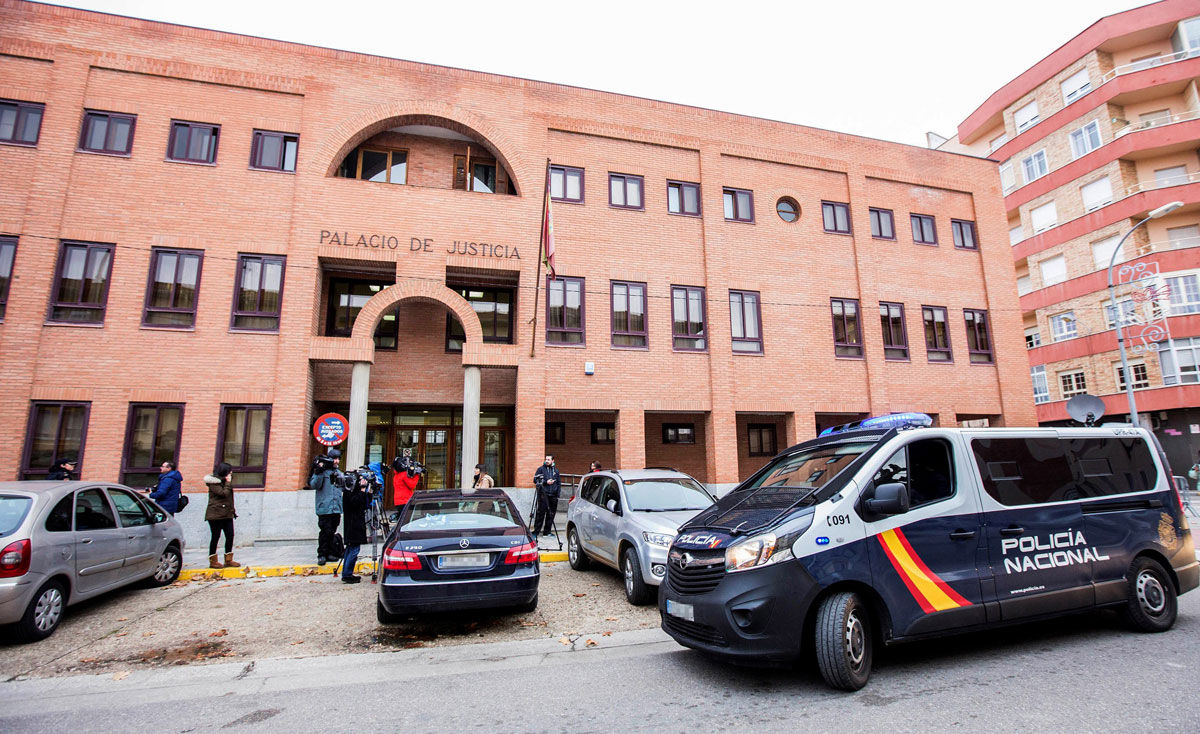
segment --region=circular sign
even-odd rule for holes
[[[348,423],[345,417],[336,413],[328,413],[319,417],[316,421],[313,428],[313,436],[322,445],[328,447],[335,446],[344,442],[348,432]]]

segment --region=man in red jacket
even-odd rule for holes
[[[420,474],[417,469],[417,464],[409,457],[404,456],[396,458],[393,464],[394,473],[393,482],[394,493],[393,498],[397,513],[401,513],[416,489],[420,479]]]

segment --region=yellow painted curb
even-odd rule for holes
[[[337,566],[336,562],[324,565],[306,564],[275,566],[244,566],[236,568],[224,568],[220,569],[200,568],[183,569],[180,573],[179,581],[257,578],[328,575],[333,574]],[[566,551],[544,551],[540,553],[540,562],[547,563],[566,562],[568,558]],[[360,560],[356,565],[356,573],[369,574],[374,570],[372,562]]]
[[[541,562],[546,563],[563,562],[568,560],[568,554],[564,551],[544,551],[540,553],[540,558]]]

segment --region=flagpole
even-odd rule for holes
[[[540,222],[539,245],[539,251],[537,261],[537,269],[535,279],[535,300],[532,317],[529,323],[532,324],[532,329],[530,357],[534,357],[537,339],[537,323],[541,285],[540,276],[545,243],[546,227],[546,212],[550,187],[550,166],[551,160],[548,156],[546,160],[546,173],[542,214]]]

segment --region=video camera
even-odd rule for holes
[[[357,469],[344,474],[344,489],[351,489],[355,487],[359,487],[368,494],[372,494],[378,492],[382,492],[383,486],[378,475],[367,466],[362,466]]]
[[[315,457],[311,472],[313,474],[322,473],[328,471],[337,471],[341,452],[337,449],[330,449],[326,454]]]
[[[392,463],[393,470],[398,473],[402,472],[407,473],[410,477],[423,475],[426,469],[416,460],[409,456],[397,456]]]

